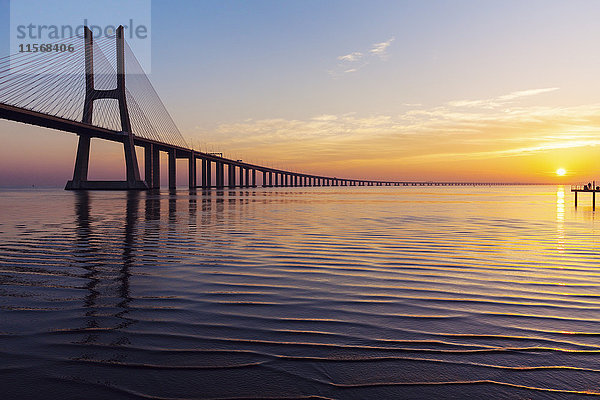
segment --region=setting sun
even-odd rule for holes
[[[564,168],[560,168],[556,170],[556,175],[558,176],[562,176],[566,175],[566,171],[567,172]]]

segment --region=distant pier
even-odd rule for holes
[[[576,208],[578,205],[578,193],[582,192],[587,193],[592,193],[592,207],[594,211],[596,207],[596,193],[600,193],[600,186],[596,186],[595,181],[586,185],[571,185],[571,192],[575,192],[575,199],[574,203]]]

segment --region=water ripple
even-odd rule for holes
[[[575,398],[598,395],[600,340],[600,239],[594,213],[556,201],[567,197],[563,187],[433,188],[360,188],[264,189],[216,192],[78,193],[59,191],[5,191],[0,194],[0,345],[3,398],[37,398],[41,392],[59,398],[187,399],[206,398],[358,399],[373,398]]]

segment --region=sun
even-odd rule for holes
[[[560,168],[556,170],[556,175],[558,176],[562,176],[566,175],[567,171],[564,168]]]

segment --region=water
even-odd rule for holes
[[[262,189],[190,194],[186,191],[153,193],[94,192],[78,193],[55,190],[1,191],[0,196],[0,390],[3,399],[59,398],[66,399],[310,398],[577,398],[586,392],[600,394],[600,235],[600,224],[585,195],[576,210],[568,188],[549,186],[526,187],[386,187]]]

